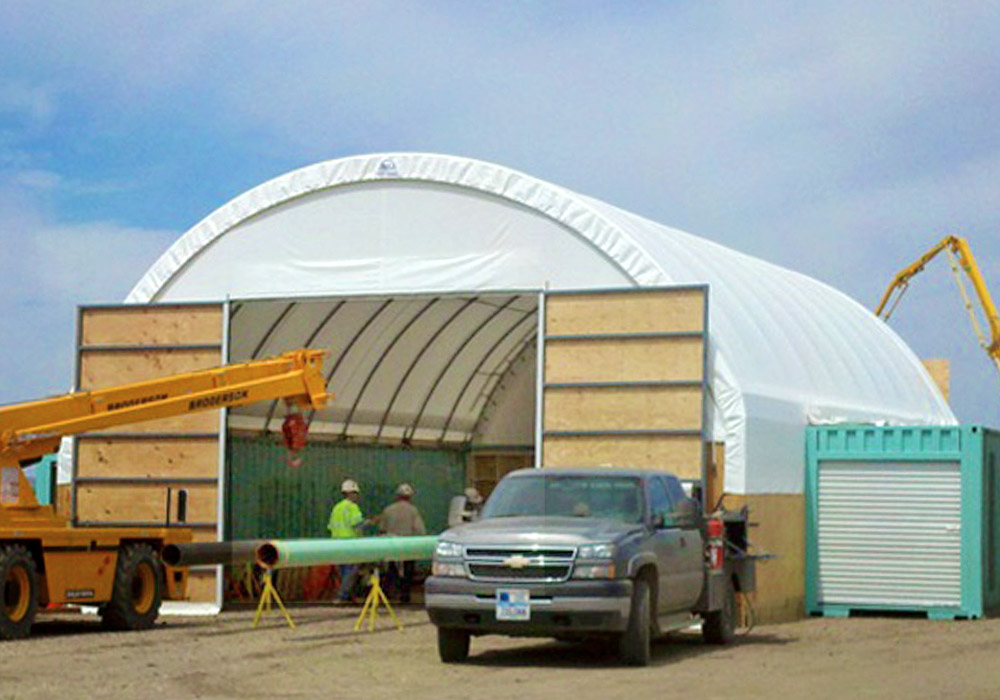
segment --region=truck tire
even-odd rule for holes
[[[438,648],[440,660],[445,663],[461,663],[468,658],[470,646],[470,635],[468,631],[439,627],[437,631],[438,637]]]
[[[10,640],[23,638],[28,636],[38,609],[38,579],[35,561],[26,548],[20,545],[0,545],[0,592],[3,596],[0,600],[0,640]]]
[[[709,644],[723,645],[731,643],[735,637],[737,610],[734,585],[731,579],[726,579],[722,609],[704,614],[702,632],[704,640]]]
[[[627,629],[618,639],[618,656],[623,663],[634,666],[647,666],[650,660],[651,650],[651,598],[649,584],[645,579],[639,578],[634,583],[630,614]]]
[[[122,545],[119,552],[111,600],[102,608],[102,616],[105,627],[116,630],[146,630],[152,627],[158,615],[162,597],[162,569],[156,554],[150,545],[142,543]]]

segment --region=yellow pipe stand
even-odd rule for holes
[[[291,629],[295,629],[295,625],[284,605],[277,591],[272,582],[271,569],[265,569],[264,573],[263,586],[260,601],[254,619],[252,627],[253,629],[257,628],[264,612],[270,612],[272,601],[277,605]]]
[[[398,629],[402,630],[403,626],[396,615],[381,587],[378,569],[376,568],[368,581],[371,587],[363,606],[354,626],[354,631],[359,631],[363,625],[365,617],[369,614],[369,632],[373,632],[375,628],[375,622],[378,608],[380,604],[384,605]]]

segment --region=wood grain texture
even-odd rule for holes
[[[699,437],[667,436],[586,436],[577,437],[546,436],[544,440],[543,462],[545,466],[565,467],[618,466],[623,468],[658,469],[669,471],[684,479],[701,479],[702,444]]]
[[[98,345],[172,345],[222,343],[223,314],[221,305],[164,307],[154,306],[126,305],[121,307],[84,309],[81,319],[81,339],[83,347]]]
[[[214,478],[218,476],[219,454],[218,438],[185,438],[156,440],[128,438],[94,438],[80,437],[78,443],[77,475],[83,477],[157,477],[180,478],[185,477]]]
[[[79,520],[96,522],[131,521],[159,524],[164,523],[166,518],[167,485],[82,484],[77,487],[77,516]],[[173,490],[171,521],[176,523],[177,498],[178,490],[182,488],[188,490],[187,522],[217,522],[216,485],[196,484],[188,486],[170,485]]]
[[[683,290],[656,290],[549,295],[546,299],[546,335],[680,331],[704,331],[705,293],[700,289]]]
[[[725,506],[733,510],[748,504],[750,511],[750,520],[759,526],[750,530],[751,540],[759,552],[777,555],[774,559],[759,563],[757,567],[757,592],[755,605],[760,623],[769,623],[789,621],[801,618],[805,613],[805,500],[803,494],[726,494]]]
[[[701,337],[612,339],[610,340],[547,340],[545,354],[545,383],[652,381],[701,381],[704,364],[703,343]]]
[[[702,421],[702,387],[641,387],[550,387],[545,390],[544,422],[546,430],[700,429]]]

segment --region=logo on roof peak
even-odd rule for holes
[[[394,160],[390,159],[381,160],[377,170],[377,176],[382,177],[398,177],[399,175],[398,169]]]

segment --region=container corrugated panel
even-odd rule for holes
[[[834,461],[821,463],[818,472],[818,602],[830,605],[947,607],[960,605],[962,597],[961,542],[962,490],[959,462],[912,462],[908,463]]]
[[[361,491],[360,507],[366,517],[376,514],[395,499],[395,488],[402,482],[410,483],[417,492],[413,502],[421,511],[430,535],[446,529],[448,509],[452,497],[461,493],[465,485],[466,452],[459,450],[354,446],[315,441],[298,454],[300,466],[289,466],[285,447],[273,439],[231,436],[228,443],[226,539],[328,537],[327,524],[331,508],[340,497],[340,484],[346,477],[358,481]]]
[[[984,601],[987,608],[994,611],[1000,609],[1000,433],[993,431],[986,431],[984,435],[984,538]]]

